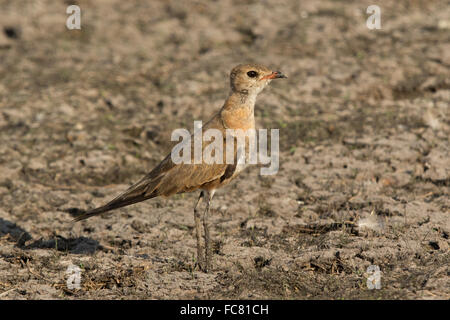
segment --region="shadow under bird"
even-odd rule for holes
[[[85,212],[76,217],[74,221],[79,221],[119,208],[160,196],[167,197],[176,194],[201,190],[200,194],[194,208],[194,213],[197,247],[197,258],[200,269],[207,272],[211,265],[211,249],[208,219],[211,201],[216,190],[226,185],[231,181],[244,169],[245,165],[235,162],[231,164],[225,162],[211,164],[203,162],[196,164],[193,160],[189,163],[174,163],[170,153],[162,162],[140,180],[118,196],[103,206]],[[274,79],[287,77],[280,72],[271,70],[263,65],[255,64],[241,64],[232,69],[230,76],[231,91],[222,108],[202,128],[203,132],[209,129],[218,129],[225,138],[227,129],[242,129],[236,131],[238,135],[246,131],[255,129],[254,108],[257,95]],[[202,216],[198,208],[200,201],[204,201],[206,205]],[[204,231],[204,248],[202,248],[201,233],[202,223]],[[236,148],[233,154],[236,160]],[[224,139],[223,150],[227,141]],[[192,160],[195,152],[191,152]],[[207,146],[203,143],[202,149]]]

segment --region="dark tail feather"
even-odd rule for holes
[[[148,175],[127,189],[126,191],[103,206],[90,210],[75,217],[74,222],[84,220],[93,216],[99,215],[106,212],[143,201],[158,196],[157,186],[161,179],[161,177],[157,177],[156,179],[150,179]]]
[[[106,212],[126,206],[139,202],[155,197],[153,196],[148,196],[146,197],[142,196],[138,196],[133,198],[125,200],[121,200],[117,199],[113,200],[105,205],[88,211],[79,215],[79,216],[75,217],[74,222],[75,222],[87,219],[93,216],[99,215]]]

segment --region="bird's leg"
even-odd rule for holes
[[[200,202],[204,197],[204,193],[202,190],[197,201],[194,208],[195,229],[196,229],[197,250],[197,258],[200,269],[204,269],[204,259],[201,242],[201,226],[200,213],[198,209],[197,208]]]
[[[212,257],[211,252],[211,247],[209,229],[209,224],[208,219],[209,217],[210,205],[214,192],[208,192],[206,196],[206,208],[204,212],[203,219],[204,232],[205,244],[205,266],[204,271],[208,273],[208,269],[210,269],[211,265],[211,261]]]

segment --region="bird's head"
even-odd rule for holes
[[[279,71],[273,71],[266,67],[262,65],[256,64],[243,64],[239,65],[232,69],[230,76],[230,83],[232,91],[252,95],[256,95],[263,90],[265,86],[271,82],[271,80],[281,78],[288,78]]]

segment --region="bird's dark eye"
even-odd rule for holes
[[[250,71],[246,73],[248,74],[247,75],[252,78],[256,77],[258,74],[256,71]]]

